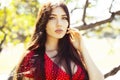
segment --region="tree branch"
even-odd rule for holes
[[[7,34],[3,31],[2,31],[4,34],[4,38],[3,39],[0,43],[0,53],[2,49],[2,45],[6,39]]]
[[[79,9],[81,8],[76,7],[74,8],[69,12],[72,13],[73,13],[74,10]]]
[[[109,72],[104,75],[105,79],[106,78],[110,76],[115,75],[120,69],[120,64],[119,66],[114,68]]]
[[[89,25],[83,25],[85,24],[78,26],[76,26],[74,27],[80,30],[84,30],[88,29],[93,28],[102,24],[106,24],[105,23],[113,21],[113,20],[115,17],[115,15],[120,15],[120,11],[116,11],[118,12],[112,12],[110,18],[97,22],[88,24]]]
[[[6,7],[4,7],[4,17],[3,24],[4,25],[0,26],[0,31],[4,33],[4,37],[2,41],[0,43],[0,53],[2,49],[2,45],[6,39],[7,34],[3,31],[4,26],[5,28],[6,20],[7,12],[6,11]]]
[[[85,19],[86,15],[86,10],[88,6],[88,0],[86,0],[86,1],[83,11],[84,9],[83,13],[82,22],[83,20],[83,25],[86,25]]]
[[[112,0],[109,10],[109,13],[111,13],[112,5],[114,1],[115,0]]]

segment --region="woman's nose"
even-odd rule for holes
[[[57,19],[57,25],[60,26],[62,25],[62,20],[61,19]]]

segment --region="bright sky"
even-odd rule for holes
[[[9,5],[11,1],[12,0],[0,0],[0,9],[6,6],[10,6]]]

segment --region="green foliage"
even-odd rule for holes
[[[37,1],[37,0],[32,1],[22,0],[12,0],[11,4],[10,5],[6,7],[1,9],[0,12],[0,16],[3,16],[1,17],[0,18],[0,27],[4,26],[4,28],[3,28],[1,32],[0,30],[0,42],[4,37],[4,33],[2,31],[4,31],[7,35],[6,39],[4,43],[4,45],[8,43],[12,43],[16,45],[17,44],[21,42],[25,43],[26,44],[28,43],[30,39],[30,35],[31,35],[33,31],[33,27],[35,23],[35,19],[37,14],[38,9],[40,5]]]
[[[66,4],[67,3],[74,1],[79,1],[77,0],[65,0]]]
[[[0,34],[0,40],[4,38],[4,35],[1,31]]]

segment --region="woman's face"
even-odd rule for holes
[[[47,24],[46,27],[47,39],[48,37],[57,38],[58,39],[63,38],[66,33],[68,27],[68,23],[67,18],[68,18],[66,14],[62,8],[61,7],[57,7],[53,9],[50,16]]]

